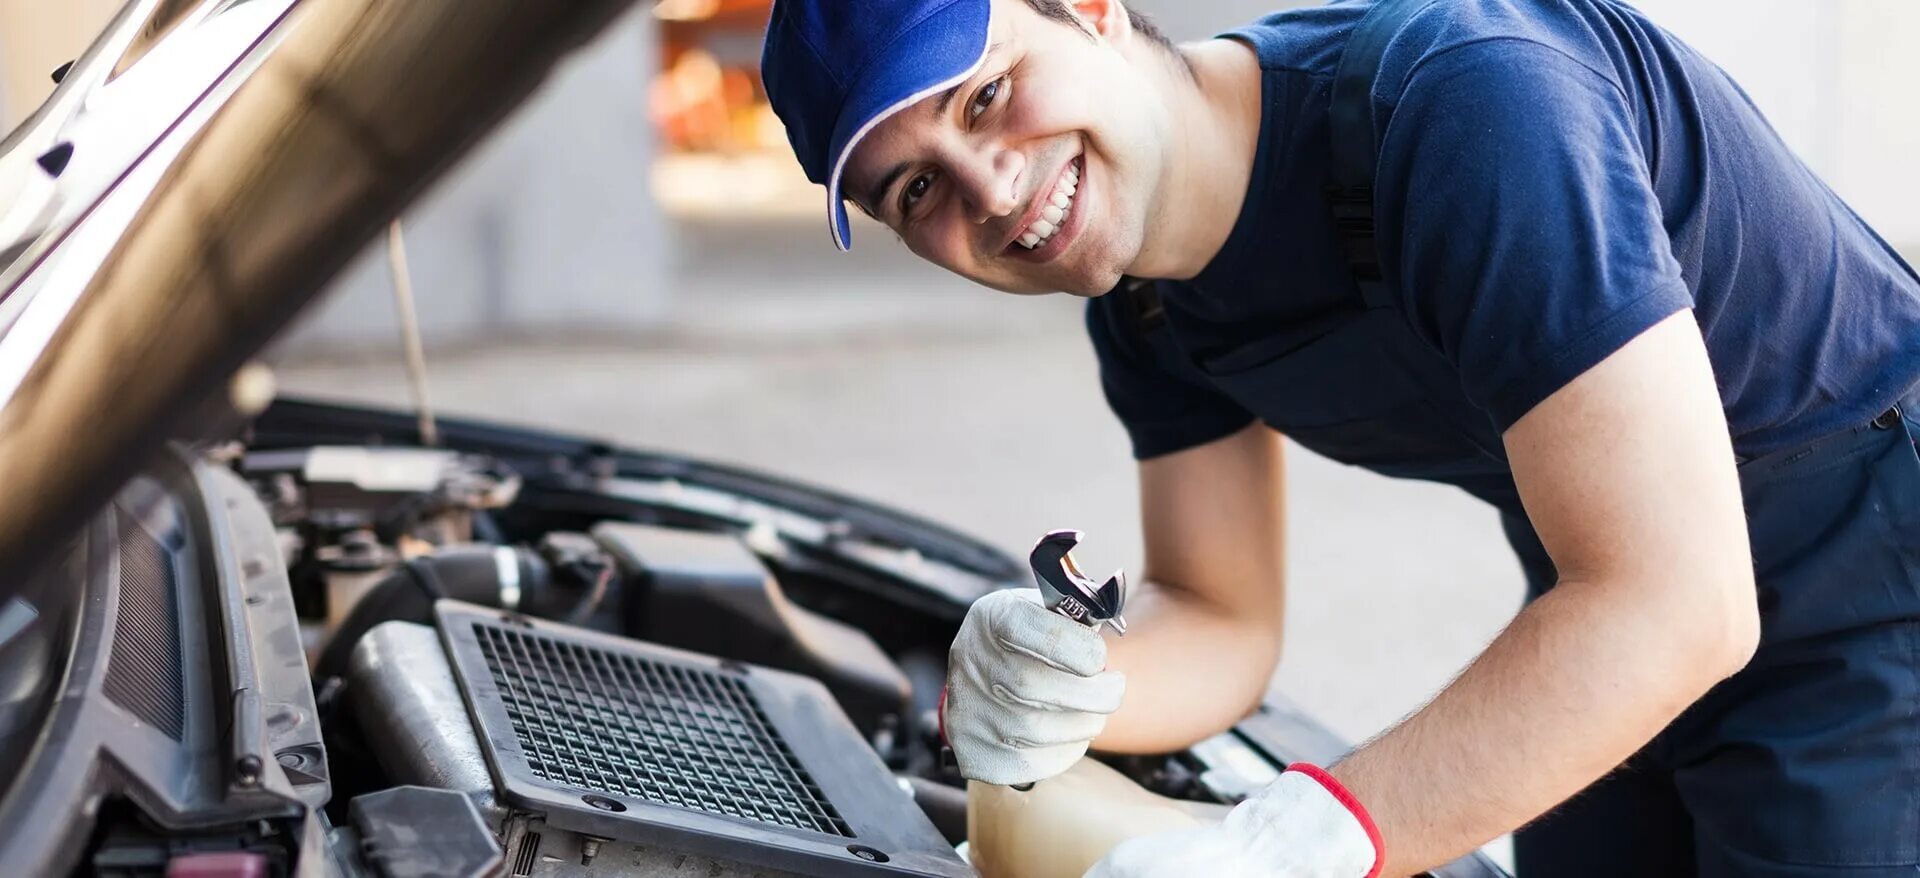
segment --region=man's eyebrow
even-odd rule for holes
[[[893,184],[908,169],[908,164],[904,162],[895,165],[880,177],[877,183],[868,190],[866,203],[872,207],[867,211],[878,219],[884,211],[883,202],[887,192]]]
[[[943,91],[934,102],[931,114],[937,118],[944,117],[947,113],[952,100],[961,86],[966,83],[962,82]]]

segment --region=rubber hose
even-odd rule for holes
[[[317,680],[345,675],[353,647],[367,631],[386,621],[400,620],[432,625],[432,607],[438,599],[449,598],[490,607],[503,607],[503,584],[497,547],[480,543],[443,547],[432,554],[404,562],[368,590],[333,633],[314,669]],[[511,591],[516,607],[522,596],[544,592],[549,574],[547,566],[539,557],[524,549],[512,548],[518,582]]]

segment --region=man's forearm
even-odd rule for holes
[[[1094,743],[1094,749],[1121,752],[1163,752],[1184,747],[1230,726],[1258,705],[1279,655],[1280,635],[1278,618],[1268,624],[1245,618],[1177,589],[1144,583],[1128,602],[1129,634],[1108,639],[1108,667],[1126,674],[1127,692],[1122,708],[1110,718],[1103,734]]]
[[[1744,664],[1752,650],[1751,627],[1725,597],[1706,590],[1564,582],[1526,609],[1471,667],[1424,709],[1334,767],[1333,773],[1369,810],[1385,839],[1388,861],[1381,875],[1405,875],[1439,866],[1544,813],[1621,763],[1720,679]]]

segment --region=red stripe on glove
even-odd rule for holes
[[[1339,781],[1319,766],[1304,762],[1297,762],[1288,766],[1287,770],[1304,774],[1321,785],[1354,816],[1363,828],[1376,853],[1374,865],[1364,878],[1378,878],[1385,864],[1384,841],[1375,823],[1366,809]]]

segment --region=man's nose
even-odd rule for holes
[[[1018,186],[1024,166],[1024,157],[1016,150],[999,149],[979,156],[958,171],[971,218],[976,223],[984,223],[995,217],[1005,216],[1014,212],[1019,206]]]

